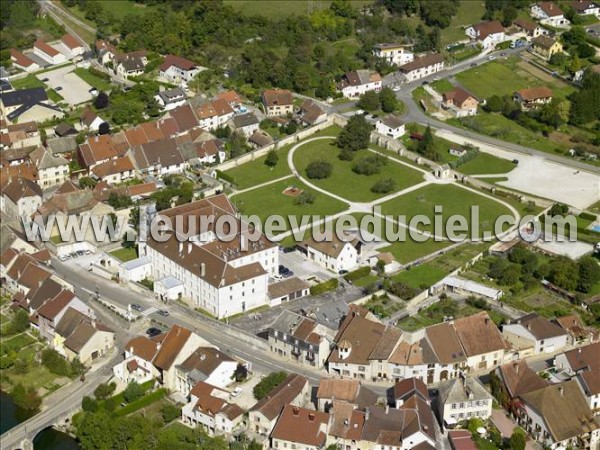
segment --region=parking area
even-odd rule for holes
[[[535,246],[545,251],[556,255],[565,256],[575,260],[587,254],[592,253],[594,248],[592,244],[585,243],[580,241],[576,242],[571,242],[567,241],[563,242],[552,241],[546,242],[539,240],[535,243]]]
[[[54,89],[68,104],[74,106],[92,100],[93,97],[89,91],[93,88],[73,72],[74,66],[69,65],[64,67],[37,75],[37,78],[44,82],[50,88]]]
[[[315,276],[323,280],[331,278],[335,276],[335,274],[308,260],[297,250],[289,253],[279,252],[279,263],[292,271],[294,276],[304,279]]]
[[[588,33],[595,37],[600,37],[600,23],[596,24],[586,26],[586,29],[587,33]]]

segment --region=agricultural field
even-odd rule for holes
[[[338,158],[340,150],[333,144],[333,140],[322,140],[311,142],[297,149],[294,155],[294,163],[300,173],[306,177],[306,167],[313,161],[325,161],[332,165],[332,173],[328,178],[320,180],[310,180],[315,185],[350,201],[365,202],[371,201],[389,194],[371,193],[371,188],[378,180],[392,178],[396,181],[395,189],[391,192],[397,192],[423,181],[422,173],[393,161],[389,161],[381,169],[380,173],[368,176],[356,174],[352,169],[354,163],[364,157],[373,156],[373,153],[367,150],[361,150],[356,153],[353,161],[343,161]]]
[[[284,0],[280,1],[262,0],[225,0],[224,4],[229,5],[244,14],[249,15],[261,15],[273,19],[296,15],[303,15],[313,11],[317,8],[322,9],[328,7],[329,1],[321,1],[317,2],[306,0]],[[350,0],[355,8],[360,8],[366,5],[373,3],[373,0]]]
[[[466,218],[470,223],[471,211],[471,206],[476,204],[479,208],[479,226],[480,236],[486,231],[493,232],[494,222],[497,217],[504,214],[511,214],[507,208],[501,204],[455,185],[429,185],[414,191],[410,192],[383,203],[382,210],[383,214],[405,215],[408,223],[415,215],[423,215],[428,217],[433,224],[434,220],[434,207],[439,205],[443,207],[442,217],[447,220],[451,215],[459,215]],[[419,231],[433,232],[433,225],[424,225],[419,225]],[[469,222],[469,234],[471,231]]]

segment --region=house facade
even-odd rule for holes
[[[379,133],[392,138],[397,139],[405,134],[405,126],[398,116],[391,115],[387,115],[376,122],[375,126],[375,130]]]
[[[535,313],[531,313],[502,326],[502,333],[505,339],[515,348],[521,349],[532,348],[535,354],[552,353],[564,348],[567,344],[569,336],[567,332],[555,324]]]
[[[61,64],[67,61],[66,57],[60,52],[42,40],[37,39],[33,46],[33,53],[37,56],[45,61],[51,65]]]
[[[411,62],[400,67],[399,72],[405,82],[411,82],[422,78],[432,74],[437,73],[444,69],[444,59],[442,55],[438,54],[431,54],[421,57],[417,57]]]
[[[546,87],[534,87],[536,88],[523,89],[518,91],[513,95],[513,99],[520,104],[523,110],[533,109],[548,103],[552,100],[553,96],[552,90]]]
[[[439,409],[439,415],[446,426],[452,426],[459,422],[473,418],[478,418],[484,420],[491,418],[493,398],[489,392],[474,378],[463,376],[446,382],[439,386],[439,397],[438,401]]]
[[[349,236],[347,241],[340,240],[334,233],[331,239],[319,242],[311,238],[303,242],[301,246],[304,250],[308,259],[327,269],[337,273],[341,271],[349,271],[353,269],[358,265],[362,244],[357,238],[351,239]]]
[[[532,44],[531,48],[533,52],[537,54],[546,60],[550,60],[553,55],[559,53],[563,52],[563,46],[559,41],[554,39],[547,36],[542,36],[537,37],[532,40]]]
[[[159,76],[168,80],[173,83],[189,83],[203,68],[188,59],[173,55],[167,55],[164,62],[159,68]]]
[[[63,183],[68,179],[70,171],[69,168],[69,163],[66,159],[59,155],[53,155],[43,147],[41,146],[29,154],[29,158],[36,167],[38,174],[38,184],[44,189]]]
[[[372,91],[379,92],[382,88],[382,79],[380,74],[376,72],[371,72],[368,70],[355,70],[357,71],[348,72],[344,75],[338,87],[344,97],[351,99],[356,99],[367,92]]]
[[[466,29],[466,33],[470,38],[479,43],[484,49],[493,48],[497,45],[507,40],[506,34],[504,28],[500,22],[496,20],[492,21],[482,22],[472,25]]]
[[[545,24],[557,28],[566,28],[570,26],[569,20],[565,18],[563,10],[555,3],[551,1],[543,1],[532,5],[530,9],[530,15],[534,18],[539,20],[541,24]]]
[[[384,59],[388,64],[400,66],[408,63],[414,61],[414,53],[409,50],[409,46],[403,44],[385,43],[375,44],[373,48],[373,55],[380,59]]]
[[[269,117],[284,116],[293,113],[293,97],[291,91],[282,89],[266,89],[261,95],[261,99],[265,110],[265,114]]]

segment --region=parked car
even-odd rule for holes
[[[491,55],[487,58],[490,60],[492,60],[496,59],[496,56],[492,55]]]
[[[428,85],[429,83],[430,82],[426,80],[422,82],[423,87],[424,85]]]
[[[40,80],[43,82],[47,82],[50,80],[48,78],[44,78]]]
[[[513,159],[512,162],[514,164],[518,164],[519,162],[519,160],[517,159]]]
[[[281,281],[283,278],[283,276],[279,274],[276,274],[275,276],[274,274],[272,278],[276,281]]]
[[[476,67],[477,65],[477,63],[472,63],[471,62],[470,67]]]
[[[359,109],[355,111],[355,115],[360,115],[365,113],[365,111],[361,109]]]
[[[161,330],[155,327],[151,327],[146,330],[146,334],[150,337],[152,337],[160,335],[162,333]]]
[[[294,274],[294,272],[290,270],[289,270],[285,273],[281,275],[285,278],[287,278],[292,277]]]
[[[133,304],[132,303],[131,308],[137,311],[142,311],[143,307],[137,304]]]
[[[399,86],[394,86],[392,89],[392,91],[397,92],[401,90],[401,87]]]
[[[60,91],[64,89],[60,86],[59,86],[55,88],[55,91]]]
[[[242,391],[242,388],[238,386],[230,393],[231,397],[235,397],[239,395]]]
[[[169,312],[166,310],[159,310],[157,313],[162,316],[165,317],[169,316]]]
[[[338,274],[341,275],[347,274],[348,272],[348,270],[339,270]]]
[[[507,53],[506,52],[502,52],[501,51],[500,56],[503,56],[501,57],[507,56]]]

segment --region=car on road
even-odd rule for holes
[[[517,163],[518,165],[519,161],[518,159],[514,159],[513,158],[512,163],[516,165]]]
[[[161,330],[155,327],[151,327],[146,330],[146,334],[150,337],[152,337],[160,335],[162,332]]]
[[[43,82],[47,82],[50,80],[48,78],[44,78],[40,80]]]
[[[165,317],[169,316],[169,312],[166,310],[159,310],[157,313],[162,316]]]
[[[231,397],[236,397],[242,392],[242,388],[238,386],[230,393]]]
[[[472,63],[471,62],[470,67],[476,67],[477,65],[477,63]]]
[[[492,55],[491,55],[487,58],[490,60],[492,60],[496,59],[496,56]]]
[[[500,56],[503,56],[501,57],[507,56],[507,53],[506,52],[502,52],[501,51]]]
[[[422,82],[423,87],[424,85],[428,85],[429,83],[430,82],[426,80]]]
[[[338,274],[341,275],[347,274],[348,272],[348,270],[339,270]]]
[[[55,91],[61,91],[64,89],[60,86],[59,86],[55,88]]]
[[[137,311],[142,311],[143,307],[137,304],[131,304],[131,308]]]
[[[399,86],[394,86],[392,89],[392,91],[397,92],[401,90],[401,87]]]

